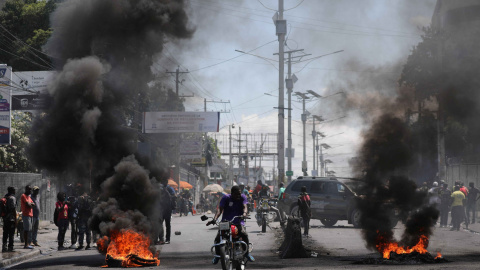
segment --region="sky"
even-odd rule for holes
[[[312,114],[321,116],[325,121],[321,124],[316,123],[316,130],[327,135],[319,142],[329,144],[332,149],[324,150],[325,158],[334,161],[328,167],[341,177],[353,176],[347,163],[349,159],[356,156],[356,152],[362,141],[361,135],[376,114],[375,95],[395,97],[396,84],[402,68],[412,48],[421,40],[421,27],[430,26],[436,0],[284,0],[284,17],[287,21],[286,50],[304,49],[304,60],[342,50],[342,52],[299,63],[292,64],[292,72],[298,79],[292,92],[312,90],[326,98],[306,101],[306,109]],[[174,78],[164,71],[173,71],[179,66],[181,71],[191,72],[181,76],[180,94],[193,97],[186,97],[186,111],[204,111],[204,98],[207,98],[207,111],[222,111],[218,138],[227,138],[229,124],[237,126],[231,132],[236,134],[239,126],[244,134],[278,133],[278,97],[279,79],[277,54],[279,45],[272,18],[278,8],[278,0],[186,0],[192,28],[196,31],[190,40],[169,40],[161,54],[157,55],[156,64],[152,67],[158,78],[170,87],[175,88]],[[301,163],[303,154],[301,113],[302,105],[298,97],[292,96],[292,146],[295,150],[295,156],[292,160],[294,176],[301,176]],[[308,120],[306,128],[306,154],[309,172],[312,168],[312,121]],[[351,97],[361,100],[362,106],[350,108],[345,100]],[[265,158],[263,165],[266,170],[272,171],[274,164],[271,158]],[[287,119],[285,119],[285,139],[287,139]],[[247,52],[256,56],[239,53],[235,50]],[[229,103],[219,103],[210,101],[229,101]],[[225,140],[219,148],[229,143]]]

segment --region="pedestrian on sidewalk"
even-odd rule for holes
[[[31,196],[32,200],[33,201],[35,205],[33,207],[33,223],[31,236],[32,240],[32,244],[35,246],[40,247],[40,246],[37,241],[37,237],[39,226],[40,203],[39,187],[38,186],[34,186],[33,188],[33,192]]]
[[[26,185],[24,194],[22,194],[21,199],[21,206],[23,225],[24,233],[23,231],[25,241],[24,245],[24,249],[31,249],[35,248],[31,245],[32,239],[32,234],[31,234],[33,226],[33,208],[35,205],[30,195],[32,194],[32,188],[30,185]]]
[[[55,224],[58,228],[58,235],[57,239],[58,243],[58,250],[63,250],[67,249],[63,246],[66,232],[69,224],[68,213],[68,206],[66,203],[66,194],[63,192],[59,192],[57,195],[58,202],[57,200],[54,215],[54,220]]]
[[[90,228],[88,225],[88,219],[92,216],[92,212],[94,203],[90,196],[84,191],[82,195],[78,199],[78,241],[79,247],[75,250],[81,250],[85,247],[83,245],[84,235],[86,239],[86,245],[85,249],[87,250],[91,249],[91,241],[92,233]]]
[[[161,245],[166,244],[170,244],[171,232],[171,219],[173,207],[172,202],[172,196],[174,196],[174,189],[167,185],[165,188],[162,188],[160,202],[161,215],[160,226],[161,226],[159,234],[159,240],[157,243]],[[165,231],[163,228],[163,223],[165,223]],[[165,238],[163,237],[165,233]]]
[[[475,223],[476,213],[476,202],[477,202],[480,191],[479,189],[475,187],[473,182],[469,182],[469,194],[467,198],[466,209],[467,220],[470,219],[472,225]],[[469,219],[470,211],[472,213],[472,217],[473,218]]]
[[[301,188],[301,192],[298,198],[297,203],[299,207],[299,211],[303,220],[304,228],[304,236],[308,236],[309,230],[309,224],[311,216],[311,201],[309,196],[306,191],[307,191],[306,186],[302,186]]]
[[[16,192],[14,187],[11,186],[7,188],[8,193],[4,197],[6,200],[5,205],[5,209],[2,209],[3,226],[3,239],[2,252],[14,252],[14,237],[16,226],[16,203],[15,192]],[[8,250],[7,247],[7,241],[8,243]]]

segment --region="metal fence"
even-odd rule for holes
[[[17,211],[20,211],[20,196],[24,193],[24,189],[26,185],[37,186],[40,188],[40,207],[41,211],[40,216],[40,220],[49,220],[53,221],[53,215],[55,207],[56,198],[57,192],[57,182],[55,178],[42,178],[42,174],[26,173],[14,173],[0,172],[0,193],[2,197],[7,193],[7,186],[14,186],[16,189]]]

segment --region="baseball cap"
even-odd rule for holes
[[[34,190],[39,190],[39,187],[37,186],[35,186],[31,189]]]

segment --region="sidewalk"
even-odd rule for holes
[[[57,241],[57,237],[58,231],[56,226],[48,221],[41,221],[40,224],[37,239],[38,242],[41,247],[36,247],[33,249],[23,249],[24,244],[20,242],[20,237],[15,234],[14,247],[14,252],[0,252],[0,268],[6,267],[11,265],[25,261],[30,259],[41,254],[48,254],[52,252],[56,252],[58,247]],[[3,236],[3,230],[0,226],[0,237]],[[67,236],[69,236],[70,231],[67,231]],[[68,239],[70,237],[65,237]]]

